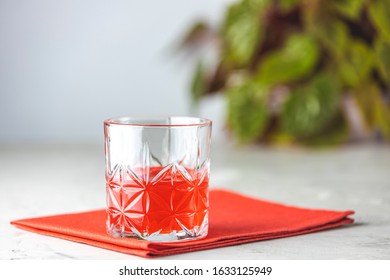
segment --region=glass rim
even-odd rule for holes
[[[133,127],[167,127],[165,128],[174,127],[192,127],[211,126],[212,121],[206,118],[201,117],[183,116],[130,116],[127,115],[123,116],[112,117],[104,120],[104,125],[119,125]],[[158,121],[165,121],[169,121],[169,123],[158,123]],[[176,121],[174,123],[170,123],[171,119]]]

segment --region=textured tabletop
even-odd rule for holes
[[[300,149],[267,149],[256,147],[237,148],[229,144],[213,146],[211,173],[211,187],[222,187],[256,197],[297,206],[338,210],[355,210],[355,225],[298,236],[165,257],[162,259],[390,259],[390,148],[381,146],[352,146],[333,149],[310,150]],[[38,216],[103,208],[105,203],[104,160],[102,146],[84,145],[30,145],[0,145],[0,241],[0,259],[141,259],[136,257],[67,241],[26,232],[9,225],[9,220]]]

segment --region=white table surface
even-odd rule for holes
[[[356,211],[354,225],[303,235],[164,257],[161,259],[376,259],[390,259],[390,148],[382,146],[352,146],[333,149],[312,150],[298,149],[269,149],[248,147],[238,148],[231,145],[217,145],[213,149],[211,181],[211,187],[222,187],[257,197],[296,206],[337,210],[352,209]],[[10,220],[32,217],[102,208],[105,206],[105,192],[103,147],[90,145],[18,145],[0,145],[0,259],[141,259],[141,258],[77,243],[32,233],[15,228],[9,224]]]

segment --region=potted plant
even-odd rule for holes
[[[193,77],[191,86],[193,99],[197,101],[204,96],[217,93],[224,94],[227,100],[226,123],[234,138],[241,142],[328,144],[368,140],[390,141],[390,1],[376,0],[239,0],[227,7],[223,20],[218,27],[211,26],[204,22],[199,22],[190,28],[182,43],[184,48],[194,48],[207,44],[215,50],[218,58],[215,63],[209,63],[200,56]]]

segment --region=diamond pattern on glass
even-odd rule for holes
[[[148,155],[149,151],[145,146],[141,168],[132,168],[118,164],[107,178],[107,201],[110,226],[123,232],[130,231],[144,238],[158,234],[183,231],[190,236],[196,236],[207,227],[208,189],[208,178],[209,164],[207,160],[196,169],[189,169],[176,162],[162,167],[149,167]]]

